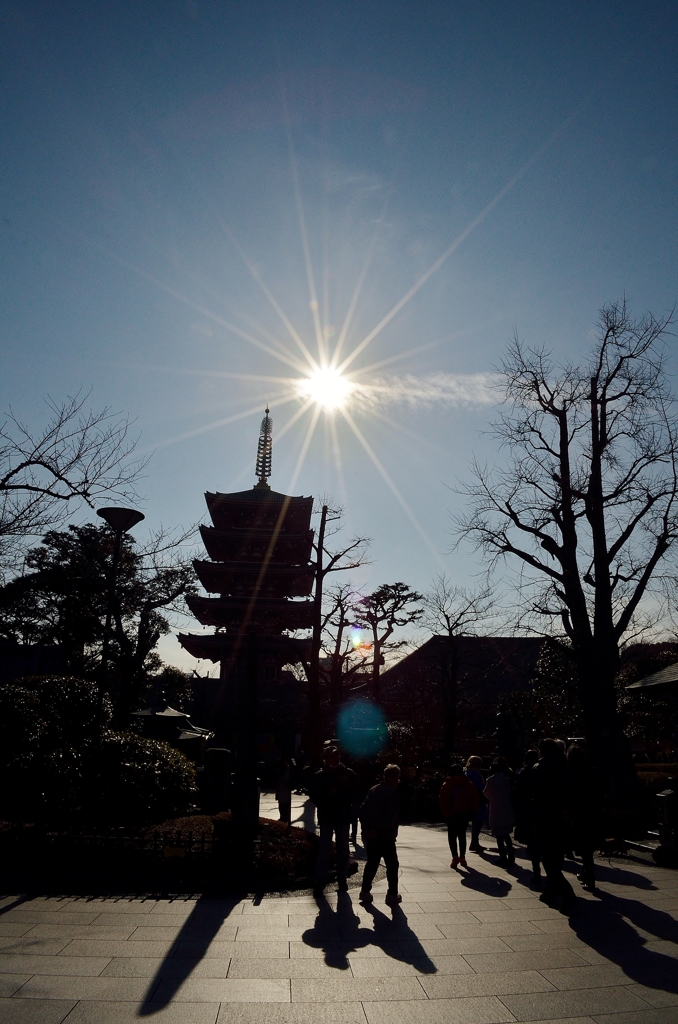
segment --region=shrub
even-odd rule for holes
[[[99,798],[108,820],[121,822],[155,820],[186,812],[196,792],[194,766],[185,756],[166,743],[141,737],[132,733],[109,733],[105,734],[102,744],[99,765]]]

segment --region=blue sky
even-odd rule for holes
[[[294,493],[330,493],[346,503],[346,531],[372,536],[372,564],[361,579],[368,586],[401,579],[422,590],[442,567],[464,584],[480,567],[469,551],[451,553],[450,516],[462,500],[450,489],[465,476],[472,451],[491,460],[490,405],[449,388],[425,401],[398,399],[416,379],[469,382],[469,375],[491,373],[514,330],[527,342],[547,344],[559,358],[574,358],[587,350],[599,306],[625,293],[634,309],[663,312],[677,301],[677,8],[669,3],[346,2],[31,3],[9,1],[2,10],[0,264],[2,276],[0,400],[37,427],[45,399],[91,388],[93,406],[109,405],[135,418],[143,451],[154,452],[142,489],[148,525],[189,523],[204,516],[203,492],[251,486],[260,413],[269,398],[277,433],[302,405],[298,398],[277,409],[275,396],[290,386],[248,378],[299,374],[224,325],[295,345],[242,258],[246,255],[307,346],[316,346],[291,156],[296,165],[322,324],[338,334],[370,245],[374,253],[346,340],[350,352],[456,239],[464,240],[355,361],[357,369],[422,350],[365,375],[399,377],[394,398],[354,408],[352,419],[418,523],[418,531],[345,420],[335,417],[344,479],[337,471],[330,434],[322,415],[294,485]],[[309,410],[274,445],[273,487],[285,491],[292,481],[311,415]]]

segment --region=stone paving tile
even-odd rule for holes
[[[99,939],[118,939],[123,940],[129,938],[135,927],[122,924],[118,927],[99,927],[95,924],[87,925],[77,925],[50,923],[48,924],[37,924],[32,927],[31,931],[27,933],[26,937],[46,938]]]
[[[480,997],[449,1000],[433,1000],[422,1003],[417,1001],[372,1002],[363,1004],[368,1024],[501,1024],[515,1019],[502,1002],[496,997]]]
[[[594,1018],[595,1024],[676,1024],[676,1012],[674,1008],[650,1008],[643,1010],[601,1015],[597,1014]]]
[[[31,922],[9,921],[0,918],[0,937],[7,938],[21,937],[27,933],[35,925]]]
[[[505,936],[505,943],[515,951],[526,951],[547,949],[570,948],[578,952],[590,948],[586,943],[581,940],[570,930],[564,932],[547,934],[536,929],[536,933]]]
[[[417,978],[373,978],[367,979],[342,976],[321,980],[293,979],[291,983],[292,1002],[312,1002],[345,1001],[425,1000],[427,997]]]
[[[400,939],[399,945],[404,955],[419,956],[423,954],[434,957],[440,955],[451,955],[481,952],[504,952],[511,951],[504,941],[498,936],[491,936],[483,937],[475,935],[462,935],[451,938],[416,941]]]
[[[503,1002],[519,1021],[528,1021],[561,1017],[606,1014],[632,1010],[647,1009],[647,1005],[637,996],[623,987],[607,987],[598,990],[592,989],[528,994],[506,995],[502,997]]]
[[[222,1003],[219,1013],[217,1024],[365,1024],[365,1014],[361,1002],[346,1003],[282,1004],[250,1004]]]
[[[57,975],[99,976],[110,961],[108,957],[69,957],[62,955],[10,954],[0,953],[0,973],[14,973]]]
[[[352,976],[351,966],[347,958],[325,959],[277,959],[264,960],[233,957],[228,974],[228,978],[253,979],[259,978],[270,979],[322,979],[344,974]]]
[[[181,941],[200,941],[205,929],[197,928],[178,928],[174,926],[161,926],[157,927],[138,927],[133,930],[128,937],[130,942],[149,941],[164,941],[171,942],[180,938]],[[220,927],[210,937],[212,941],[230,942],[235,940],[238,930],[236,926]]]
[[[563,990],[592,988],[622,985],[628,985],[632,980],[620,966],[613,964],[606,965],[556,969],[545,969],[540,972],[558,989]]]
[[[446,938],[465,935],[481,937],[489,937],[501,935],[501,938],[521,935],[542,936],[540,926],[542,922],[519,921],[499,925],[479,923],[465,925],[452,923],[436,925]]]
[[[654,1007],[678,1007],[678,992],[676,989],[677,982],[674,977],[672,984],[672,991],[668,991],[664,989],[649,987],[642,985],[633,985],[627,986],[628,990],[632,992],[649,1003]],[[675,1019],[678,1020],[678,1012]]]
[[[153,993],[153,999],[148,1006],[152,1007],[153,1002],[163,1003],[167,995],[174,1002],[290,1002],[290,981],[285,979],[255,979],[257,980],[188,978],[177,989],[175,985],[168,981],[161,980],[157,988]]]
[[[149,979],[160,975],[164,978],[179,977],[188,977],[225,978],[228,973],[230,959],[209,958],[200,960],[175,958],[120,957],[111,959],[107,966],[101,973],[101,977],[132,977]]]
[[[72,1001],[56,1000],[20,1000],[13,999],[0,999],[0,1024],[61,1024],[76,1003]]]
[[[0,919],[0,923],[10,922],[18,924],[24,924],[28,927],[39,924],[49,924],[87,926],[96,920],[100,915],[98,911],[91,911],[80,913],[73,913],[68,910],[60,911],[56,909],[47,911],[32,909],[29,904],[22,906],[5,912]],[[24,906],[29,908],[24,910]]]
[[[68,945],[70,941],[68,938],[56,939],[44,939],[31,936],[22,936],[24,937],[12,938],[8,937],[0,938],[0,953],[40,953],[48,955],[58,953]]]
[[[149,913],[137,913],[131,912],[117,913],[104,910],[97,915],[96,924],[103,927],[142,927],[171,926],[176,932],[181,926],[181,922],[177,922],[171,915],[153,915]]]
[[[441,975],[422,977],[419,981],[430,999],[496,995],[553,991],[554,987],[539,972],[527,970],[504,973],[475,974],[470,976]]]
[[[154,1024],[215,1024],[220,1004],[203,1002],[195,1003],[177,1003],[162,1007],[152,1008],[152,1013],[147,1017],[140,1017],[137,1004],[133,1002],[100,1002],[80,1001],[67,1018],[67,1024],[137,1024],[145,1019]]]
[[[104,913],[120,915],[149,915],[156,905],[156,900],[130,899],[75,899],[64,908],[70,913],[87,913],[93,911]]]
[[[144,999],[148,986],[147,979],[62,976],[52,976],[34,975],[21,989],[18,998],[24,999],[115,1000],[127,1001]]]
[[[485,973],[530,970],[540,970],[552,968],[565,968],[586,967],[587,964],[578,953],[568,948],[553,950],[538,950],[527,952],[484,953],[472,954],[464,954],[464,958],[477,973]]]
[[[329,943],[323,946],[312,946],[300,941],[293,941],[289,943],[290,958],[314,958],[325,957],[333,959],[348,956],[352,959],[356,958],[385,957],[404,958],[398,941],[392,940],[382,942],[378,944],[372,943],[353,950],[348,942]]]
[[[398,960],[391,958],[356,958],[352,954],[349,958],[354,976],[363,978],[378,977],[458,974],[463,975],[473,974],[473,970],[462,956],[414,957],[405,960]]]
[[[67,942],[63,949],[64,954],[70,956],[103,956],[108,957],[136,955],[140,956],[163,957],[173,948],[172,942],[137,942],[131,943],[126,940],[100,939],[74,939]]]
[[[15,994],[26,982],[30,980],[31,974],[15,974],[5,973],[0,976],[0,998],[8,998]]]
[[[283,940],[262,940],[256,941],[238,940],[231,942],[213,942],[206,951],[198,943],[184,942],[178,943],[174,952],[175,956],[187,958],[197,957],[225,959],[234,956],[250,957],[263,959],[276,958],[288,958],[290,954],[290,943]]]

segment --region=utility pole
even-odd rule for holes
[[[324,542],[328,511],[328,506],[323,504],[318,532],[317,551],[315,570],[315,581],[311,654],[309,668],[309,714],[310,736],[310,753],[313,758],[319,759],[321,748],[320,723],[320,658],[322,623],[323,573],[323,560]]]

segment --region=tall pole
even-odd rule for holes
[[[322,625],[323,567],[324,540],[328,511],[328,506],[323,504],[318,534],[317,551],[315,570],[315,584],[313,614],[313,626],[311,652],[309,671],[309,713],[310,751],[313,758],[319,759],[321,750],[320,721],[320,654]]]
[[[259,640],[256,628],[250,627],[247,639],[247,651],[241,681],[239,708],[239,730],[237,749],[235,798],[233,810],[237,846],[241,872],[246,879],[254,868],[254,844],[259,822],[259,794],[257,738],[258,708]]]
[[[114,530],[114,545],[112,563],[109,575],[107,602],[107,610],[100,670],[101,674],[102,684],[105,684],[107,676],[110,641],[111,625],[116,593],[117,574],[121,550],[123,529]]]

